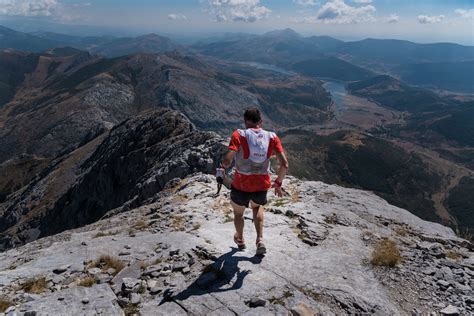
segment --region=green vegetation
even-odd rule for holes
[[[372,72],[335,57],[331,57],[325,58],[307,60],[293,64],[292,69],[304,75],[320,78],[329,78],[344,81],[353,81],[366,79],[373,76]]]
[[[449,90],[474,93],[474,81],[473,77],[474,71],[474,61],[469,61],[446,62],[407,64],[396,68],[395,70],[401,77],[405,81],[411,84],[436,87]]]
[[[474,191],[474,178],[467,177],[463,177],[455,188],[452,189],[445,203],[449,207],[450,213],[454,215],[458,223],[458,230],[463,238],[473,240],[472,236],[474,233],[474,200],[471,195]]]
[[[438,120],[431,125],[431,129],[439,133],[445,137],[449,140],[453,140],[461,145],[474,147],[474,102],[471,102],[470,104],[452,111],[448,117]]]
[[[349,84],[347,87],[352,94],[366,98],[375,102],[383,106],[391,108],[400,111],[416,112],[431,111],[437,111],[451,104],[433,92],[424,89],[416,88],[400,83],[399,81],[387,75],[381,75],[369,79]]]

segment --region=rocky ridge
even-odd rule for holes
[[[27,185],[9,196],[0,205],[0,251],[35,239],[94,222],[102,217],[107,211],[119,207],[125,209],[138,206],[157,192],[161,191],[171,178],[184,177],[194,172],[212,172],[218,157],[222,150],[221,140],[215,133],[198,131],[192,123],[180,113],[170,110],[162,109],[142,113],[116,126],[108,133],[95,137],[88,143],[67,155],[54,160],[48,167]]]
[[[232,243],[233,227],[228,190],[216,196],[213,176],[197,173],[182,179],[173,179],[167,182],[165,189],[153,195],[146,203],[130,210],[119,208],[111,211],[101,220],[91,225],[50,236],[0,254],[0,296],[8,299],[13,306],[7,309],[7,315],[52,315],[67,311],[72,314],[128,314],[139,313],[143,315],[223,315],[241,314],[246,315],[379,314],[468,314],[474,311],[473,289],[474,264],[473,245],[455,236],[451,229],[419,219],[407,211],[393,206],[371,193],[317,182],[301,181],[291,177],[283,183],[289,194],[282,198],[270,197],[266,212],[265,237],[269,252],[265,258],[254,257],[254,228],[247,215],[245,237],[249,246],[245,252],[238,252]],[[395,241],[403,260],[394,268],[375,266],[370,263],[370,256],[377,243],[385,238]]]

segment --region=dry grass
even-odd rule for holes
[[[95,267],[99,268],[103,271],[106,271],[111,268],[115,269],[115,271],[114,275],[115,275],[122,270],[125,266],[125,265],[120,259],[107,255],[102,255],[100,258],[90,264],[90,267]]]
[[[448,250],[450,251],[445,252],[446,257],[456,261],[459,261],[461,258],[462,257],[461,254],[453,250]]]
[[[20,288],[27,293],[34,294],[39,294],[44,292],[46,288],[47,285],[46,278],[44,277],[34,279],[30,279],[26,281],[20,285]]]
[[[286,205],[289,202],[283,199],[284,198],[280,198],[276,200],[275,201],[273,204],[274,206],[279,207]]]
[[[97,283],[96,279],[92,277],[86,277],[79,282],[78,286],[87,287],[91,287],[95,284]]]
[[[316,292],[313,290],[308,288],[298,287],[297,288],[298,290],[306,296],[311,298],[315,301],[317,301],[317,302],[321,300],[321,294]]]
[[[231,213],[226,213],[224,217],[224,223],[233,222],[234,219],[233,218],[230,214]]]
[[[150,226],[143,220],[141,219],[137,221],[133,226],[134,229],[140,231],[144,230]]]
[[[375,247],[372,253],[371,262],[373,265],[380,266],[394,267],[401,262],[402,258],[399,250],[396,244],[393,240],[386,239],[382,239]]]
[[[0,313],[1,313],[5,312],[8,308],[15,305],[13,302],[6,298],[0,298]]]
[[[286,306],[285,301],[285,299],[289,298],[294,296],[294,294],[289,291],[285,291],[281,297],[275,297],[273,296],[270,300],[269,298],[270,303],[274,304],[278,304],[284,306]]]
[[[95,236],[94,234],[93,238],[97,238],[109,236],[116,235],[120,232],[119,231],[115,231],[103,232],[102,231],[98,232]]]
[[[199,223],[195,223],[192,228],[191,231],[195,231],[199,229],[201,226],[201,224]]]
[[[408,232],[406,228],[401,227],[397,227],[393,230],[397,233],[396,234],[402,237],[406,237],[408,234]]]
[[[153,261],[153,265],[155,265],[159,264],[163,262],[163,259],[161,258],[157,258],[157,259]]]
[[[184,217],[175,215],[176,216],[172,216],[171,221],[171,228],[175,231],[184,231],[185,229],[184,225],[185,221],[185,219]]]
[[[337,224],[339,220],[337,214],[333,213],[331,215],[327,216],[324,217],[324,221],[329,224],[333,224],[333,225]]]
[[[126,316],[139,315],[140,315],[140,311],[138,307],[138,306],[130,304],[123,309],[123,311]]]

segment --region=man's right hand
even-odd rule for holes
[[[275,195],[279,197],[282,197],[283,195],[283,191],[281,186],[277,186],[273,187],[275,188]]]

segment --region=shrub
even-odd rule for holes
[[[104,232],[101,231],[99,232],[95,235],[94,234],[93,238],[98,238],[102,237],[115,235],[119,233],[118,231],[114,231]]]
[[[457,252],[453,250],[450,250],[445,253],[446,257],[456,261],[459,261],[460,260],[462,256]]]
[[[95,284],[97,283],[95,278],[91,277],[86,277],[79,282],[78,286],[87,287],[91,287]]]
[[[13,302],[6,298],[0,298],[0,313],[1,313],[5,312],[8,308],[15,305]]]
[[[45,277],[40,277],[40,278],[28,280],[21,284],[20,287],[21,289],[28,293],[35,294],[39,294],[44,292],[46,288],[47,284],[46,279]]]
[[[98,260],[94,261],[91,265],[93,267],[97,267],[105,271],[111,268],[115,269],[115,273],[113,274],[116,274],[122,270],[125,266],[125,265],[120,259],[107,255],[102,255]]]
[[[382,239],[375,247],[372,253],[371,262],[374,265],[379,266],[383,266],[394,267],[401,262],[402,258],[399,250],[396,244],[393,240],[386,239]]]
[[[139,231],[145,230],[145,229],[149,227],[149,225],[143,220],[142,219],[138,220],[134,225],[133,228]]]

